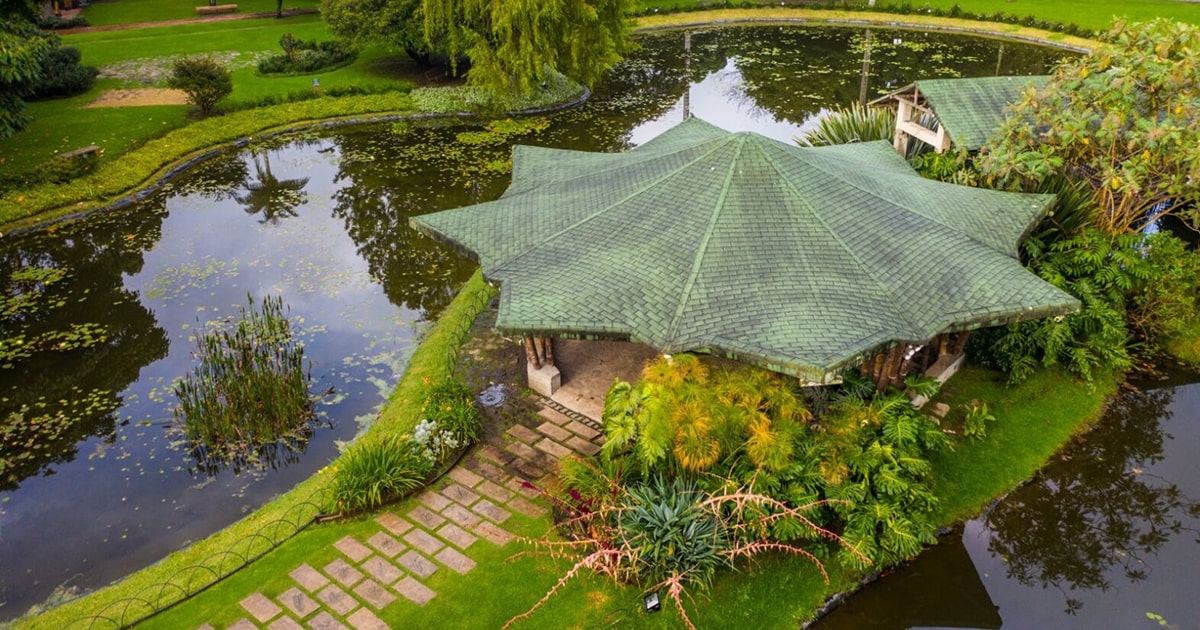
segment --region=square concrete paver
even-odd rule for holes
[[[322,611],[307,622],[308,626],[313,630],[349,630],[345,625],[340,622],[327,611]]]
[[[512,461],[512,455],[508,454],[491,444],[485,444],[477,448],[475,454],[478,459],[465,464],[468,469],[485,478],[500,483],[504,481],[504,472],[499,469]]]
[[[522,442],[513,442],[506,444],[505,449],[515,455],[518,460],[525,461],[532,461],[537,460],[543,457],[542,452],[535,449],[531,446]]]
[[[560,412],[550,407],[543,407],[538,411],[538,415],[548,421],[556,425],[564,425],[570,422],[571,418]]]
[[[566,445],[577,452],[585,456],[590,456],[594,455],[600,451],[600,447],[584,438],[577,436],[573,436],[566,441]]]
[[[414,550],[410,550],[399,558],[398,561],[403,567],[415,575],[422,579],[426,579],[435,573],[438,569],[437,565]]]
[[[438,539],[424,530],[418,529],[414,529],[404,536],[405,541],[417,549],[428,555],[432,555],[441,548],[444,544]]]
[[[240,604],[251,616],[261,623],[265,623],[280,613],[282,609],[264,595],[257,592],[241,600]]]
[[[493,501],[502,503],[507,501],[514,495],[512,491],[489,480],[485,480],[475,488],[480,494]]]
[[[321,601],[329,608],[339,615],[344,616],[350,611],[358,606],[358,602],[347,593],[336,585],[331,584],[316,594],[317,599]]]
[[[345,619],[350,625],[354,630],[389,630],[389,626],[367,608],[362,608]]]
[[[395,556],[404,550],[405,546],[387,533],[381,532],[377,532],[367,539],[368,544],[376,549],[385,556],[390,558]]]
[[[391,512],[387,512],[376,518],[376,522],[395,535],[402,535],[414,526],[411,522]]]
[[[475,512],[496,523],[502,523],[511,517],[511,512],[497,506],[489,500],[484,499],[475,504],[472,508]]]
[[[317,590],[328,584],[329,579],[309,565],[305,563],[288,573],[301,587],[310,592]]]
[[[516,477],[514,477],[505,484],[505,486],[517,493],[527,498],[537,498],[543,493],[538,486],[527,480]]]
[[[476,565],[474,561],[460,552],[450,547],[446,547],[434,557],[438,560],[453,570],[461,574],[465,574],[472,570]]]
[[[573,420],[565,425],[565,428],[578,435],[588,440],[596,438],[601,435],[600,431],[592,427]]]
[[[448,507],[441,512],[446,518],[463,527],[470,527],[477,523],[480,519],[480,517],[465,507],[456,504]]]
[[[419,506],[412,509],[408,514],[409,518],[428,529],[435,529],[446,521],[444,518],[436,514],[425,507]],[[447,499],[446,507],[453,504]]]
[[[469,490],[463,486],[452,482],[440,491],[445,496],[464,505],[468,506],[480,499],[479,495]]]
[[[553,440],[561,442],[570,438],[573,434],[560,426],[547,422],[545,422],[537,427],[537,431]]]
[[[272,622],[267,626],[268,630],[304,630],[304,627],[298,622],[290,617],[284,616]]]
[[[545,438],[533,446],[538,449],[550,455],[556,459],[561,459],[571,454],[571,450],[565,446],[549,438]]]
[[[355,594],[372,606],[377,609],[382,609],[395,600],[395,596],[390,593],[386,588],[373,580],[367,579],[354,589]]]
[[[494,524],[487,521],[481,521],[472,529],[482,537],[499,546],[503,546],[513,539],[514,535],[502,528]]]
[[[545,513],[545,509],[523,497],[518,496],[511,499],[507,504],[508,507],[524,515],[535,519]]]
[[[531,445],[541,438],[541,434],[521,424],[515,424],[507,430],[508,435],[524,443]]]
[[[447,476],[461,484],[467,488],[472,488],[484,480],[482,477],[462,466],[456,466],[447,472]]]
[[[324,571],[342,584],[348,587],[352,586],[363,578],[362,573],[351,566],[340,558],[330,563],[324,567]]]
[[[297,587],[292,587],[277,597],[276,600],[298,617],[302,619],[318,609],[321,606]]]
[[[450,500],[432,489],[427,489],[417,496],[419,501],[435,511],[440,510],[450,504]]]
[[[258,630],[258,626],[249,620],[242,618],[228,626],[226,630]]]
[[[462,549],[466,549],[476,542],[478,538],[460,527],[452,523],[447,523],[437,531],[438,535],[449,541],[456,546]]]
[[[386,584],[390,584],[394,582],[402,576],[403,572],[386,560],[378,556],[374,556],[360,565],[363,570],[377,581]]]
[[[334,547],[340,551],[354,562],[359,562],[372,554],[371,550],[356,539],[350,536],[345,536],[334,543]]]
[[[414,578],[410,576],[405,578],[396,584],[395,588],[402,596],[419,605],[423,605],[433,598],[437,594]]]

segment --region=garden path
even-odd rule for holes
[[[246,615],[225,628],[240,630],[263,628],[281,630],[308,628],[315,630],[382,630],[388,627],[377,614],[388,606],[421,606],[438,595],[425,581],[436,572],[468,573],[476,567],[472,551],[486,545],[507,546],[516,537],[503,526],[515,511],[530,517],[542,516],[548,508],[541,489],[554,484],[553,469],[556,461],[570,454],[591,455],[598,451],[603,440],[598,421],[548,399],[538,399],[539,411],[478,443],[446,475],[415,498],[376,516],[372,533],[346,536],[333,543],[338,557],[331,562],[300,564],[288,573],[294,585],[273,597],[261,592],[250,593],[239,602]],[[214,624],[204,624],[200,630],[217,630]]]

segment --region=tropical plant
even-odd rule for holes
[[[891,109],[879,107],[868,107],[858,103],[854,103],[847,107],[837,107],[821,116],[816,127],[803,136],[794,139],[796,143],[802,146],[823,146],[882,140],[891,141],[895,132],[896,116]]]
[[[245,193],[233,195],[242,206],[247,215],[263,214],[258,223],[264,224],[277,225],[282,218],[297,217],[299,213],[294,209],[306,200],[304,190],[310,178],[280,179],[272,172],[269,151],[253,150],[252,159],[257,181],[244,184]]]
[[[240,309],[236,322],[217,322],[197,338],[194,356],[198,363],[173,387],[180,404],[173,411],[175,419],[185,432],[193,453],[202,467],[211,472],[223,462],[246,463],[255,461],[263,449],[281,444],[288,449],[297,448],[307,435],[311,421],[315,419],[314,401],[309,391],[311,381],[310,366],[306,365],[303,347],[293,336],[281,297],[265,296],[258,305],[248,294],[248,306]]]
[[[828,575],[817,554],[801,546],[775,541],[766,536],[778,522],[787,522],[810,533],[802,538],[825,540],[854,555],[858,554],[847,541],[810,520],[806,515],[820,506],[816,504],[793,507],[742,485],[711,493],[680,477],[670,480],[657,474],[641,485],[608,484],[620,491],[615,501],[598,504],[595,510],[573,510],[559,527],[570,534],[567,540],[528,540],[538,553],[571,558],[574,563],[539,601],[526,612],[509,619],[504,628],[532,614],[586,568],[621,583],[635,583],[647,590],[664,590],[688,627],[695,629],[682,601],[695,590],[706,590],[717,570],[764,552],[793,554],[811,561],[828,583]],[[859,556],[860,564],[871,564],[868,558]],[[604,474],[594,467],[591,474]]]
[[[986,436],[988,422],[993,422],[997,419],[990,412],[986,402],[976,404],[973,400],[971,404],[963,405],[965,413],[963,431],[964,436],[973,439],[980,439]]]
[[[1060,365],[1091,383],[1096,368],[1122,369],[1130,365],[1127,343],[1126,312],[1129,297],[1137,286],[1151,279],[1154,273],[1142,252],[1140,236],[1135,234],[1109,235],[1097,229],[1086,229],[1075,237],[1057,241],[1048,247],[1037,238],[1028,238],[1022,247],[1030,260],[1029,269],[1048,282],[1080,299],[1081,311],[1070,315],[1016,322],[1007,325],[989,344],[990,356],[981,358],[1008,373],[1011,383],[1022,382],[1038,365],[1049,366]]]
[[[171,75],[168,79],[168,87],[185,91],[189,100],[199,111],[201,115],[206,117],[212,114],[216,103],[231,93],[233,89],[231,72],[211,57],[180,57],[173,63]]]
[[[933,421],[913,407],[905,394],[895,391],[866,400],[848,396],[837,401],[804,447],[809,460],[819,462],[817,467],[823,483],[823,496],[830,500],[829,507],[842,524],[842,535],[858,553],[841,553],[842,560],[852,566],[864,567],[863,556],[884,566],[908,558],[936,540],[936,528],[930,517],[936,501],[932,491],[932,470],[927,458],[929,454],[947,447],[950,440]]]
[[[1134,296],[1134,307],[1130,313],[1132,322],[1149,340],[1162,343],[1193,328],[1200,317],[1200,255],[1182,240],[1168,233],[1162,232],[1147,237],[1142,250],[1151,272],[1151,279],[1140,284]]]
[[[373,509],[397,499],[423,486],[432,467],[414,441],[406,436],[394,436],[365,440],[353,445],[328,470],[334,474],[331,486],[334,508],[339,514],[350,514]]]
[[[1200,26],[1158,19],[1140,24],[1116,23],[1107,40],[1089,54],[1061,62],[1042,89],[1028,88],[983,149],[978,165],[987,180],[1012,183],[1025,179],[1039,181],[1057,173],[1086,182],[1095,195],[1099,210],[1090,218],[1092,225],[1112,235],[1133,232],[1163,215],[1182,212],[1194,225],[1200,222],[1195,203],[1200,197],[1200,116],[1200,62],[1194,52],[1200,47]]]

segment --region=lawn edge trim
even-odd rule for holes
[[[331,477],[318,473],[229,526],[165,557],[161,560],[96,591],[30,617],[21,617],[10,622],[13,628],[35,628],[58,629],[70,627],[123,600],[144,595],[143,590],[161,585],[169,578],[232,545],[240,539],[257,531],[260,524],[272,521],[300,506],[328,487]],[[381,435],[408,433],[417,425],[424,397],[425,379],[439,379],[447,374],[447,353],[462,344],[461,329],[473,321],[496,289],[484,281],[480,272],[476,271],[431,328],[414,353],[397,385],[370,428],[358,439],[372,439]],[[168,595],[159,609],[164,610],[202,590],[198,588],[190,595],[173,599]],[[215,577],[204,589],[233,574],[236,570]]]

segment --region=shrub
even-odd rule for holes
[[[991,414],[986,403],[974,404],[974,400],[972,404],[964,405],[966,414],[964,420],[963,434],[967,437],[973,439],[980,439],[986,436],[987,428],[986,423],[996,421],[995,416]]]
[[[449,433],[460,445],[476,441],[482,428],[482,416],[476,404],[471,390],[459,380],[447,379],[433,386],[429,392],[425,402],[425,415],[441,429]]]
[[[370,510],[403,497],[408,493],[422,487],[431,468],[414,442],[406,436],[392,436],[386,438],[362,441],[350,447],[330,470],[334,473],[331,489],[335,510],[343,515]]]
[[[822,146],[881,140],[891,141],[895,130],[895,113],[887,108],[869,108],[855,103],[847,107],[835,108],[819,120],[817,127],[802,137],[796,137],[795,142],[802,146]]]
[[[38,17],[37,22],[38,27],[45,30],[55,30],[76,28],[89,26],[90,22],[84,16],[78,16],[71,18],[65,18],[53,15],[42,14]]]
[[[99,71],[96,67],[80,65],[81,55],[75,47],[56,47],[42,61],[42,79],[32,86],[29,100],[41,100],[72,96],[84,93],[91,88]]]
[[[231,93],[233,88],[231,74],[229,70],[210,57],[183,57],[174,62],[171,76],[168,80],[169,87],[182,90],[187,94],[190,102],[199,109],[201,115],[207,117],[212,113],[217,102]]]
[[[284,51],[282,55],[274,55],[260,60],[257,67],[260,74],[302,74],[319,72],[352,62],[357,56],[357,51],[347,43],[336,40],[319,42],[299,40],[288,33],[280,39],[280,44]]]
[[[1167,339],[1180,334],[1191,327],[1200,317],[1200,256],[1181,239],[1166,233],[1160,233],[1150,236],[1145,243],[1145,257],[1150,268],[1152,279],[1142,284],[1134,299],[1135,307],[1132,320],[1149,340],[1160,344]]]

